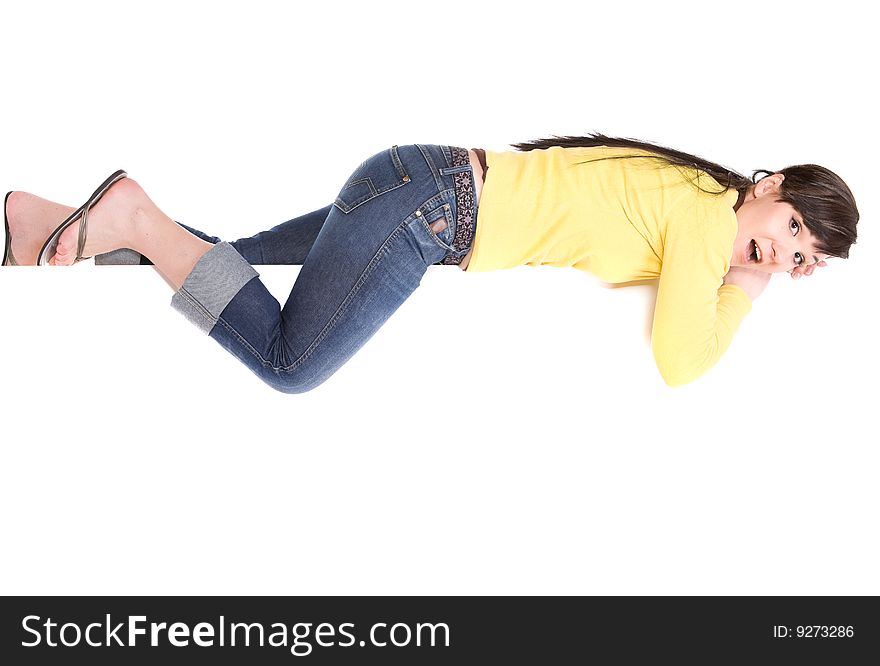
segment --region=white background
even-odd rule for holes
[[[355,357],[322,386],[301,396],[278,394],[169,306],[173,291],[150,266],[3,269],[0,275],[2,430],[0,593],[19,594],[879,594],[877,521],[876,350],[874,271],[877,253],[873,26],[849,3],[619,3],[549,2],[187,3],[14,3],[3,6],[0,191],[23,190],[75,207],[111,172],[124,167],[168,215],[230,241],[326,205],[362,159],[393,144],[440,143],[507,151],[515,141],[594,131],[652,141],[706,157],[744,173],[806,162],[822,163],[848,181],[860,208],[859,240],[849,256],[799,281],[775,275],[716,367],[690,385],[669,389],[655,368],[649,340],[656,285],[611,288],[577,270],[528,267],[468,275],[453,267],[432,266],[415,293]],[[257,267],[271,293],[283,304],[300,267]]]

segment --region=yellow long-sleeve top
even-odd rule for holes
[[[604,159],[580,164],[576,162],[617,155],[650,155],[641,149],[596,147],[578,148],[553,147],[539,150],[498,152],[486,150],[487,171],[478,206],[476,234],[467,272],[491,271],[524,265],[570,267],[586,271],[611,284],[659,277],[652,333],[652,349],[658,369],[667,385],[678,386],[696,379],[714,365],[728,347],[743,318],[752,308],[751,300],[740,286],[722,283],[728,271],[737,229],[735,205],[738,194],[734,188],[719,196],[700,192],[694,183],[714,193],[723,189],[706,171],[673,166],[651,158]]]

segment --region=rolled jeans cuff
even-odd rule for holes
[[[122,248],[106,253],[99,254],[94,256],[94,261],[95,265],[139,265],[141,262],[142,255],[132,249]]]
[[[227,242],[221,242],[214,245],[198,260],[180,288],[174,294],[171,300],[171,306],[182,314],[205,334],[209,334],[217,322],[221,313],[246,283],[260,274]]]

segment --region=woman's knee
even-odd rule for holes
[[[260,375],[261,379],[273,389],[286,394],[296,394],[305,393],[316,388],[326,381],[333,373],[318,373],[309,364],[305,363],[292,369],[280,368],[267,368]]]

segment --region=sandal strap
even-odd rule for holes
[[[13,254],[10,243],[7,243],[7,248],[6,248],[8,264],[4,265],[14,266],[18,266],[19,265]]]
[[[8,192],[4,201],[4,217],[5,233],[6,237],[4,254],[5,254],[9,262],[8,266],[18,266],[19,264],[15,258],[12,249],[11,233],[8,224],[5,207],[9,196],[13,192]]]
[[[8,265],[11,266],[17,266],[19,265],[13,254],[11,243],[11,236],[7,226],[6,232],[7,236],[6,241],[5,254],[7,255]]]
[[[75,262],[78,262],[84,259],[82,255],[86,241],[88,221],[87,220],[90,206],[86,205],[84,208],[81,218],[79,229],[77,252]]]

